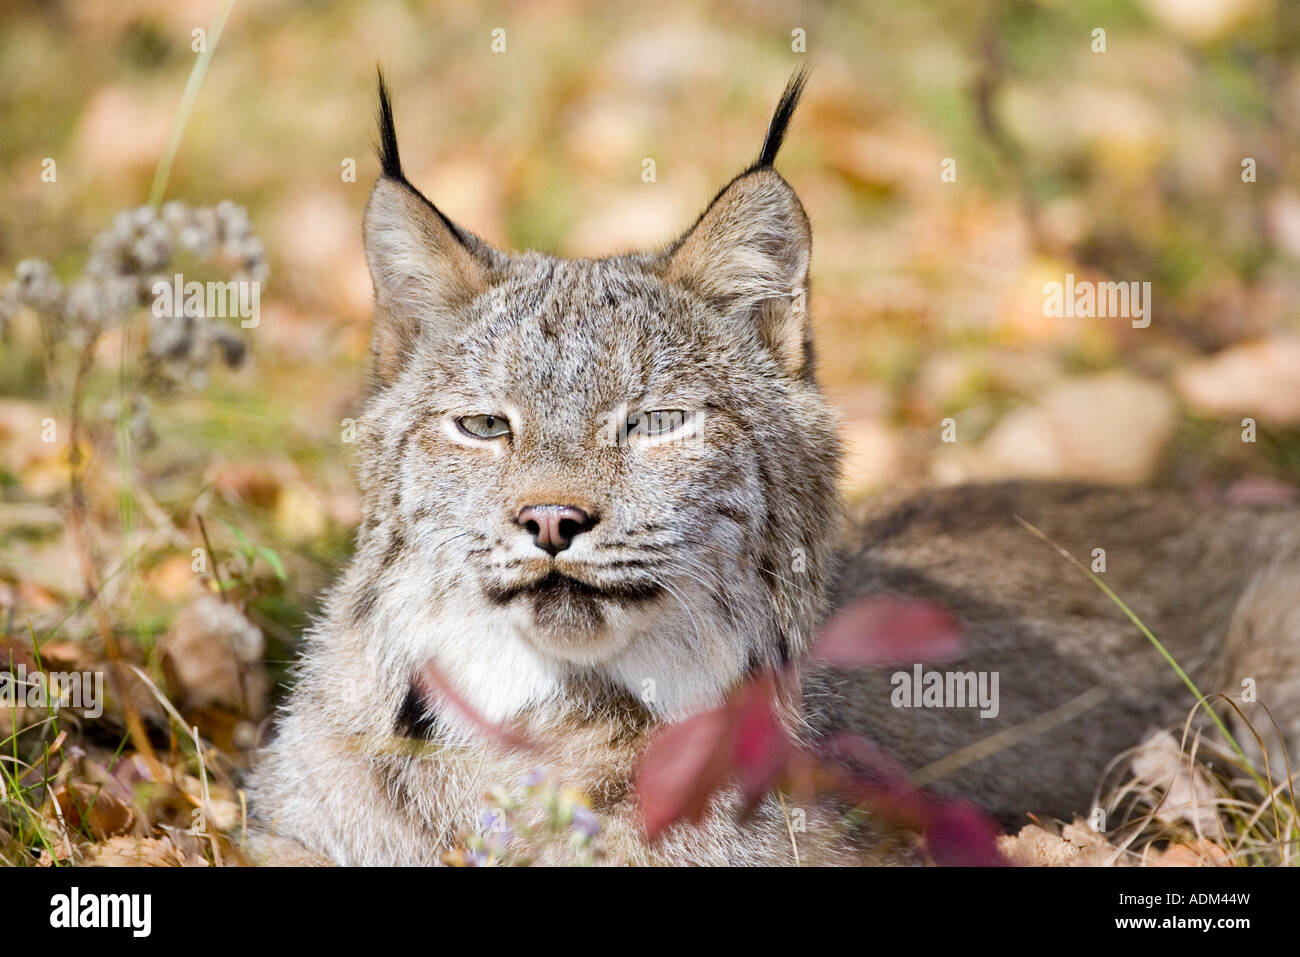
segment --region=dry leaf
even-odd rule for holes
[[[1037,405],[1015,410],[1006,416],[975,449],[953,446],[935,464],[943,481],[1016,477],[1102,481],[1119,484],[1138,484],[1151,478],[1175,426],[1174,405],[1161,387],[1129,373],[1109,373],[1068,381],[1049,390]]]
[[[1144,855],[1144,862],[1150,866],[1166,867],[1181,866],[1191,867],[1202,866],[1213,866],[1224,867],[1235,866],[1231,856],[1225,848],[1208,840],[1200,840],[1189,844],[1175,844],[1162,851],[1151,847]]]
[[[56,640],[44,643],[40,647],[41,660],[47,669],[70,671],[80,671],[91,670],[93,659],[86,647],[79,642],[68,640]]]
[[[1228,347],[1208,359],[1191,364],[1179,371],[1176,382],[1181,397],[1198,410],[1216,415],[1238,414],[1251,416],[1260,421],[1280,425],[1300,424],[1300,339],[1288,336],[1276,337]]]
[[[93,846],[87,852],[85,863],[91,866],[113,867],[119,866],[172,867],[183,866],[184,862],[172,841],[166,838],[141,838],[121,836]]]
[[[99,842],[130,831],[135,821],[135,811],[105,787],[96,787],[80,782],[73,782],[57,790],[54,795],[63,819],[74,832],[87,833]]]
[[[163,666],[175,703],[184,712],[197,712],[203,709],[217,709],[256,719],[264,715],[268,688],[261,664],[264,644],[262,633],[236,607],[208,594],[202,594],[178,615],[161,644]]]
[[[999,849],[1015,864],[1026,866],[1110,866],[1123,865],[1125,861],[1103,835],[1096,833],[1085,821],[1077,820],[1062,827],[1060,836],[1053,834],[1037,824],[1026,825],[1016,836],[1006,836],[999,839]]]

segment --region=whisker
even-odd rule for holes
[[[659,579],[655,579],[655,583],[666,590],[673,597],[686,613],[692,624],[695,634],[697,645],[703,645],[704,640],[698,624],[688,605],[682,598],[677,591],[665,582]]]
[[[768,575],[779,582],[818,600],[820,600],[822,596],[815,592],[742,555],[734,553],[705,541],[691,539],[684,542],[687,544],[707,548],[725,555],[743,566],[753,568],[760,572]]]

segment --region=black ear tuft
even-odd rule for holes
[[[809,71],[807,65],[803,65],[791,76],[772,116],[760,154],[750,170],[772,166],[777,154],[782,146],[786,133],[807,81]]]
[[[474,255],[486,263],[497,262],[501,257],[491,246],[450,220],[406,178],[401,165],[389,91],[382,67],[377,67],[378,92],[376,118],[379,129],[379,141],[375,146],[382,170],[380,181],[391,180],[401,186],[436,215],[446,229],[450,231],[457,241]]]
[[[380,139],[377,150],[384,176],[405,182],[401,166],[390,98],[384,75],[381,67],[377,67],[378,85],[378,96],[377,119],[379,127]]]

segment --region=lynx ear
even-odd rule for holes
[[[731,317],[750,323],[790,376],[811,376],[811,327],[806,304],[811,235],[808,219],[795,192],[771,166],[782,140],[806,78],[802,71],[792,78],[773,116],[759,161],[722,190],[687,234],[667,251],[666,277],[694,292]]]
[[[487,270],[501,254],[452,222],[407,181],[401,169],[387,89],[381,74],[379,81],[380,158],[384,172],[372,191],[364,216],[363,234],[367,260],[375,290],[376,314],[372,343],[375,375],[384,383],[396,376],[420,342],[441,340],[454,331],[461,311],[487,288]]]

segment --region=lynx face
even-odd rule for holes
[[[759,163],[730,183],[683,239],[661,253],[572,262],[539,254],[505,255],[449,221],[402,175],[387,100],[381,88],[384,172],[367,205],[366,251],[376,291],[374,387],[362,428],[365,511],[358,560],[369,586],[354,611],[354,623],[369,630],[383,665],[410,671],[432,660],[484,713],[499,720],[558,697],[571,679],[597,677],[631,691],[664,716],[685,714],[715,702],[746,670],[799,654],[819,613],[825,562],[838,512],[834,488],[837,458],[834,422],[813,379],[806,293],[810,240],[807,219],[790,186],[770,167],[802,80],[787,89]]]

